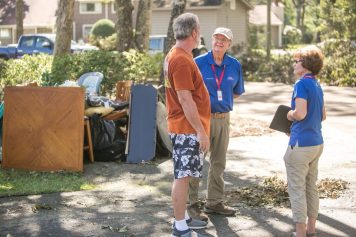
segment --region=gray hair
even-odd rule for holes
[[[197,15],[190,13],[185,13],[180,15],[174,20],[173,25],[174,38],[177,40],[182,40],[188,38],[192,33],[198,26],[199,22]]]

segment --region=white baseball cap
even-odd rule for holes
[[[232,40],[233,38],[233,34],[231,30],[227,28],[221,27],[217,27],[219,28],[216,28],[213,34],[214,35],[220,34],[225,36],[227,39]]]

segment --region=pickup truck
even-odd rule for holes
[[[55,41],[55,34],[29,34],[27,35],[22,35],[19,40],[18,44],[14,44],[4,47],[0,47],[0,58],[7,60],[8,59],[16,58],[20,58],[24,55],[33,55],[41,53],[48,54],[53,54]],[[72,40],[71,49],[71,53],[76,53],[91,50],[98,50],[98,48],[94,46],[80,45],[73,41]]]
[[[166,35],[151,35],[149,38],[149,51],[148,49],[149,54],[153,55],[159,53],[163,53],[165,41],[167,37]],[[195,49],[193,49],[192,54],[193,52],[193,57],[195,57],[197,56],[205,53],[209,51],[207,49],[205,46],[205,41],[203,37],[201,35],[201,41],[199,46]]]

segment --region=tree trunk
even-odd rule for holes
[[[56,15],[57,16],[56,23],[56,37],[54,51],[54,56],[59,55],[67,53],[70,53],[71,46],[71,42],[73,31],[72,27],[73,29],[72,22],[73,24],[74,4],[75,0],[59,0]]]
[[[174,0],[173,7],[171,13],[170,21],[169,24],[167,32],[167,37],[164,43],[164,55],[166,55],[173,46],[175,43],[174,35],[173,30],[173,23],[174,19],[178,17],[180,14],[184,13],[186,5],[187,0]],[[164,85],[164,74],[163,67],[162,67],[160,75],[159,82],[162,85]],[[165,93],[163,90],[163,94]]]
[[[132,12],[134,8],[131,2],[132,1],[124,0],[115,0],[116,6],[117,12],[116,10],[117,18],[116,26],[117,34],[117,50],[120,52],[128,51],[129,49],[133,48],[133,39],[132,18]]]
[[[304,36],[305,32],[304,20],[305,14],[305,5],[307,4],[303,4],[301,16],[300,27],[302,33],[302,37]]]
[[[142,52],[146,50],[147,51],[149,47],[148,48],[150,30],[151,22],[151,0],[140,0],[138,6],[135,31],[135,40],[136,48],[140,51]]]
[[[267,58],[268,59],[270,58],[271,42],[271,0],[267,0],[267,28],[266,32],[267,36],[266,44]]]
[[[184,13],[186,5],[187,0],[174,0],[173,7],[171,13],[171,15],[167,33],[167,38],[165,42],[164,49],[164,54],[166,55],[169,51],[170,49],[175,43],[174,35],[172,26],[173,24],[174,19],[178,17],[180,14]]]
[[[317,43],[321,42],[321,34],[320,30],[318,30],[316,36],[316,42],[319,42]],[[321,13],[317,14],[317,22],[320,22],[320,14]],[[319,6],[320,6],[320,0],[316,0],[316,5]]]
[[[293,3],[296,9],[296,27],[299,29],[301,29],[302,23],[303,7],[305,3],[305,0],[296,0],[298,1],[292,0]]]
[[[16,37],[17,43],[20,37],[23,33],[23,27],[24,9],[24,4],[23,0],[16,0]]]

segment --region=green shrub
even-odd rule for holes
[[[92,51],[80,54],[68,55],[60,58],[56,60],[57,64],[56,69],[53,69],[50,79],[56,84],[62,84],[66,79],[73,80],[77,80],[83,73],[97,71],[103,73],[104,77],[101,85],[103,94],[112,94],[117,81],[124,80],[132,80],[136,82],[143,82],[152,77],[158,77],[159,72],[157,67],[160,67],[159,63],[153,58],[147,55],[134,50],[122,53],[111,51],[107,52],[103,51]],[[64,73],[63,70],[66,70],[66,78],[63,77]]]
[[[108,51],[112,51],[116,49],[117,35],[118,34],[114,34],[112,35],[104,38],[91,35],[89,36],[89,40],[90,44],[97,46],[100,50]]]
[[[7,65],[5,60],[1,59],[0,60],[0,75],[4,75],[6,70]],[[1,85],[1,81],[0,83],[0,104],[3,100],[3,86]]]
[[[133,80],[137,82],[143,82],[154,79],[154,78],[158,79],[159,74],[162,67],[163,59],[163,54],[158,54],[154,56],[150,56],[145,53],[141,53],[136,50],[131,50],[123,53],[127,61],[127,64],[125,68],[124,72],[129,79],[129,80]]]
[[[290,54],[280,55],[271,55],[271,57],[268,61],[266,58],[266,51],[258,49],[256,50],[250,50],[245,54],[238,58],[242,66],[244,75],[244,79],[248,81],[255,81],[260,82],[264,81],[277,82],[291,84],[294,82],[293,75],[293,69],[292,58]]]
[[[1,75],[5,72],[6,66],[6,61],[5,60],[0,58],[0,75]]]
[[[306,29],[306,30],[302,36],[302,42],[306,44],[308,44],[312,43],[314,36],[313,32],[309,29]]]
[[[90,32],[90,35],[95,35],[93,36],[104,38],[110,36],[116,32],[115,29],[115,25],[111,20],[107,19],[100,19],[102,20],[98,20],[93,26]]]
[[[89,40],[90,44],[97,46],[99,49],[107,51],[115,50],[116,48],[117,35],[115,30],[115,26],[113,22],[111,20],[105,19],[101,19],[94,24],[92,28],[89,36]]]
[[[66,80],[76,80],[82,75],[87,72],[97,71],[103,73],[104,77],[103,81],[101,85],[103,94],[113,94],[116,82],[122,80],[132,80],[136,82],[146,82],[147,80],[158,79],[163,60],[162,55],[151,56],[133,50],[125,53],[98,51],[90,51],[78,54],[71,54],[56,56],[55,61],[51,55],[26,56],[21,59],[11,60],[0,63],[0,70],[4,70],[0,75],[0,87],[11,85],[24,84],[30,82],[36,82],[43,86],[52,86],[61,84]]]
[[[41,85],[42,81],[42,75],[47,73],[51,71],[51,66],[53,57],[49,55],[44,54],[40,54],[35,56],[26,55],[21,59],[11,59],[6,62],[6,67],[1,74],[0,86],[3,87],[13,85],[23,84],[31,82],[36,82]]]
[[[323,51],[325,55],[324,66],[319,76],[322,81],[329,85],[341,86],[345,86],[356,87],[356,44],[354,41],[346,40],[330,40],[321,45]]]
[[[283,44],[295,44],[300,43],[302,38],[302,34],[300,30],[297,28],[293,26],[288,25],[284,27],[283,34]]]

